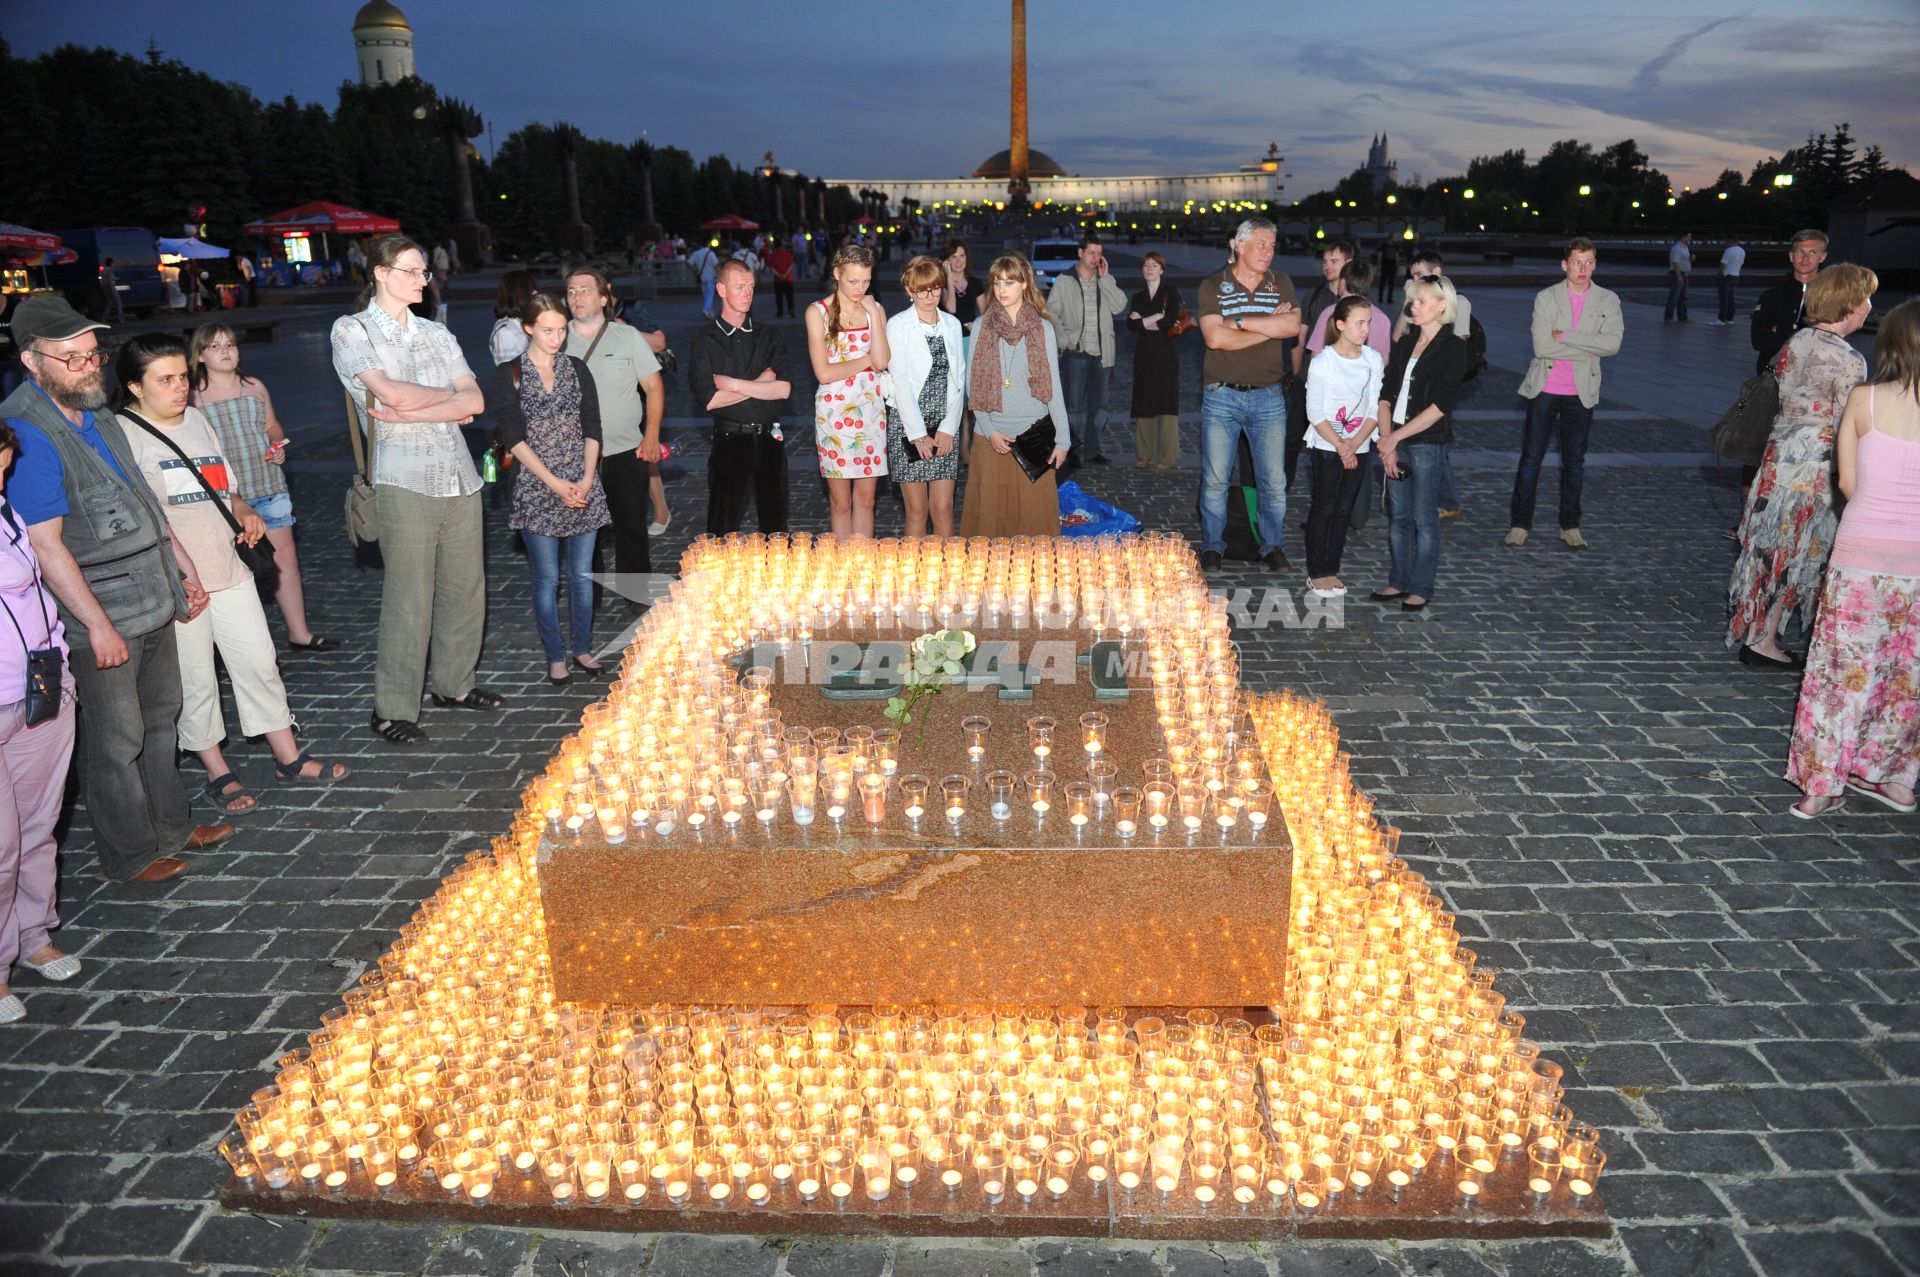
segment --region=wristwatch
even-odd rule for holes
[[[1241,316],[1236,315],[1233,319],[1233,327],[1237,330],[1242,330]]]

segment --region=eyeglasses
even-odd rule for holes
[[[1444,278],[1438,274],[1425,274],[1418,277],[1419,282],[1426,283],[1435,283]]]
[[[416,276],[422,284],[431,283],[435,275],[430,269],[408,268],[392,266],[386,268],[398,273]]]
[[[54,360],[65,364],[68,370],[74,372],[84,372],[90,368],[103,366],[108,357],[108,353],[104,349],[96,348],[87,352],[63,356],[37,349],[29,351],[40,359]]]
[[[936,297],[941,295],[943,290],[939,287],[935,286],[910,291],[909,296],[914,298],[929,297]]]

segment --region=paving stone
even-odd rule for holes
[[[1499,1277],[1498,1270],[1488,1264],[1486,1259],[1461,1245],[1424,1244],[1400,1247],[1399,1256],[1408,1274],[1420,1277]]]
[[[1102,1244],[1042,1242],[1035,1249],[1035,1277],[1159,1277],[1159,1269],[1150,1251]]]
[[[1642,1277],[1752,1277],[1755,1271],[1742,1252],[1732,1230],[1723,1226],[1641,1227],[1621,1229],[1621,1237]]]
[[[1732,1213],[1704,1180],[1693,1176],[1654,1174],[1615,1174],[1611,1155],[1605,1188],[1608,1210],[1616,1218],[1635,1219],[1727,1218]]]
[[[429,1257],[440,1230],[361,1221],[332,1222],[322,1232],[307,1259],[307,1268],[312,1271],[340,1270],[351,1273],[410,1273],[422,1269]]]
[[[66,1230],[61,1239],[60,1252],[67,1256],[110,1256],[150,1254],[169,1255],[199,1220],[202,1209],[167,1205],[95,1205],[82,1212]]]
[[[181,1251],[181,1259],[191,1264],[258,1266],[262,1268],[288,1268],[296,1265],[311,1243],[318,1227],[314,1221],[293,1217],[215,1212],[204,1218]]]
[[[1837,1170],[1851,1168],[1855,1163],[1855,1154],[1844,1135],[1836,1131],[1800,1131],[1769,1134],[1764,1141],[1776,1157],[1795,1170]]]
[[[75,1271],[78,1277],[187,1277],[193,1270],[186,1265],[165,1260],[149,1259],[115,1259],[86,1264]]]
[[[1622,1277],[1627,1271],[1625,1258],[1619,1252],[1619,1244],[1611,1242],[1603,1244],[1572,1241],[1521,1242],[1503,1247],[1501,1252],[1513,1277]]]
[[[471,1227],[450,1230],[425,1270],[425,1277],[495,1277],[516,1272],[535,1240],[529,1233],[508,1229]]]
[[[994,1248],[986,1244],[964,1247],[950,1245],[930,1246],[922,1242],[902,1239],[894,1243],[892,1277],[1031,1277],[1033,1265],[1030,1257],[1022,1251]]]
[[[648,1277],[772,1277],[780,1258],[779,1243],[768,1239],[667,1234],[660,1237],[654,1249]]]
[[[1758,1139],[1753,1135],[1690,1132],[1685,1134],[1671,1135],[1642,1133],[1635,1142],[1651,1163],[1662,1170],[1705,1174],[1762,1171],[1772,1168],[1773,1163]]]
[[[29,1255],[45,1252],[61,1229],[66,1226],[74,1212],[65,1206],[49,1204],[30,1204],[0,1201],[0,1254]]]
[[[785,1256],[785,1271],[789,1277],[880,1277],[887,1265],[889,1247],[884,1243],[860,1243],[825,1241],[798,1241]]]
[[[1747,1247],[1767,1277],[1823,1277],[1838,1273],[1851,1277],[1901,1277],[1914,1271],[1893,1258],[1869,1233],[1847,1229],[1822,1228],[1818,1232],[1756,1231],[1746,1237]]]
[[[1247,1248],[1223,1244],[1207,1250],[1198,1250],[1182,1246],[1169,1247],[1165,1257],[1167,1277],[1265,1277],[1268,1272],[1267,1261]]]
[[[1799,1175],[1795,1176],[1768,1176],[1745,1183],[1728,1184],[1724,1190],[1728,1199],[1744,1219],[1754,1225],[1783,1225],[1840,1222],[1867,1217],[1865,1207],[1842,1183],[1832,1177]]]
[[[1402,1266],[1382,1248],[1378,1249],[1350,1244],[1308,1244],[1280,1245],[1275,1249],[1276,1277],[1390,1277],[1403,1271]]]

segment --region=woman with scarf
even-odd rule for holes
[[[1060,535],[1057,471],[1067,458],[1071,437],[1061,389],[1057,336],[1049,312],[1037,288],[1029,261],[1017,253],[996,258],[989,271],[991,302],[983,307],[975,328],[969,376],[969,402],[975,416],[975,441],[970,462],[960,530],[962,536]],[[1043,421],[1051,424],[1054,445],[1041,476],[1031,480],[1013,454],[1014,439]]]

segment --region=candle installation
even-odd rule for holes
[[[1228,619],[1178,537],[835,542],[798,535],[697,540],[672,591],[641,623],[612,690],[527,789],[513,828],[449,876],[378,964],[253,1098],[220,1148],[233,1171],[224,1200],[243,1209],[664,1231],[1121,1236],[1145,1238],[1605,1235],[1601,1143],[1563,1104],[1562,1080],[1453,927],[1453,918],[1351,781],[1330,714],[1306,696],[1244,694]],[[935,632],[956,638],[929,677],[913,642]]]

